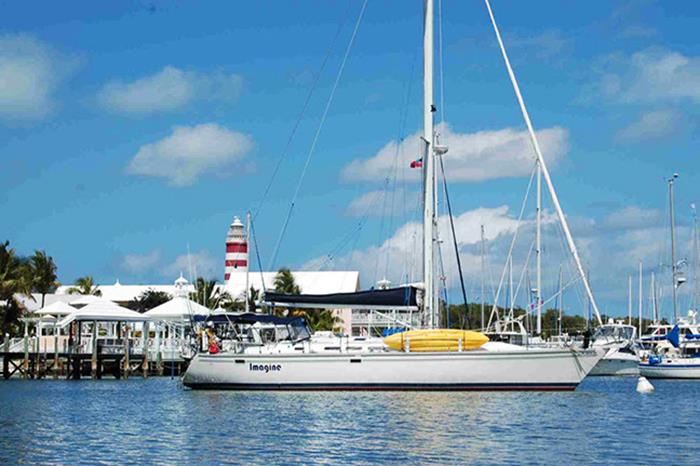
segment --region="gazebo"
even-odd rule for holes
[[[106,299],[99,296],[91,295],[81,295],[69,303],[72,307],[79,308],[92,304],[99,303],[110,303],[115,304],[111,301]]]
[[[182,296],[177,296],[170,300],[146,312],[145,315],[149,316],[152,320],[171,321],[175,321],[179,323],[188,323],[193,316],[207,316],[211,313],[210,309]]]

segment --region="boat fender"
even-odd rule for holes
[[[655,389],[651,383],[644,377],[640,376],[638,379],[636,390],[639,393],[652,393]]]

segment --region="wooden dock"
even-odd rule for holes
[[[104,344],[98,340],[91,353],[79,352],[77,347],[71,350],[70,346],[60,349],[59,345],[54,346],[56,352],[38,351],[26,340],[24,346],[24,351],[11,351],[8,339],[2,346],[0,353],[2,360],[2,375],[5,380],[14,377],[26,379],[42,379],[47,378],[77,380],[84,378],[101,379],[105,377],[120,379],[127,379],[131,376],[147,377],[153,375],[179,375],[187,368],[187,361],[163,361],[159,356],[151,360],[141,351],[134,351],[126,338]]]

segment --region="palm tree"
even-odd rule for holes
[[[171,295],[165,292],[151,289],[147,289],[127,304],[126,307],[141,313],[143,313],[169,301],[172,299]]]
[[[336,332],[340,330],[340,325],[343,321],[340,317],[331,310],[324,309],[304,310],[299,309],[297,310],[292,310],[290,315],[304,317],[312,331],[331,331]]]
[[[284,294],[297,295],[301,294],[300,287],[296,284],[294,276],[291,272],[289,268],[280,268],[278,272],[275,277],[274,282],[275,292]]]
[[[9,247],[9,241],[5,241],[4,243],[0,243],[0,317],[2,317],[2,333],[7,333],[14,329],[20,316],[22,311],[22,307],[15,297],[18,294],[22,294],[34,299],[31,294],[32,289],[31,284],[30,275],[27,271],[29,262],[16,256],[14,249]]]
[[[230,309],[234,307],[234,301],[229,293],[221,290],[221,289],[217,284],[217,280],[207,280],[202,277],[198,277],[195,282],[195,292],[190,292],[190,299],[210,309],[214,309],[217,307],[221,307],[226,309]]]
[[[43,309],[45,302],[45,295],[54,291],[60,284],[57,280],[56,272],[57,268],[52,257],[48,256],[44,251],[36,250],[33,256],[29,259],[31,267],[31,271],[32,291],[41,294],[42,298],[41,305]]]
[[[253,313],[256,311],[256,303],[258,300],[260,296],[260,292],[252,286],[251,285],[248,295],[247,311]]]
[[[75,280],[74,286],[68,289],[68,294],[76,294],[87,295],[102,296],[102,292],[98,288],[91,276],[85,276],[79,278]]]

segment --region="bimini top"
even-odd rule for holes
[[[228,323],[237,324],[242,324],[269,323],[276,325],[284,325],[297,324],[301,322],[305,323],[305,319],[299,316],[289,317],[282,317],[264,314],[246,313],[228,313],[224,314],[215,314],[208,316],[194,315],[193,320],[200,322],[204,321],[222,324]]]
[[[390,310],[398,309],[409,310],[417,310],[421,299],[418,288],[414,286],[404,286],[395,288],[370,290],[347,293],[338,293],[318,295],[306,294],[293,295],[270,292],[265,292],[264,302],[270,306],[304,308],[341,309],[348,308],[357,309]]]

